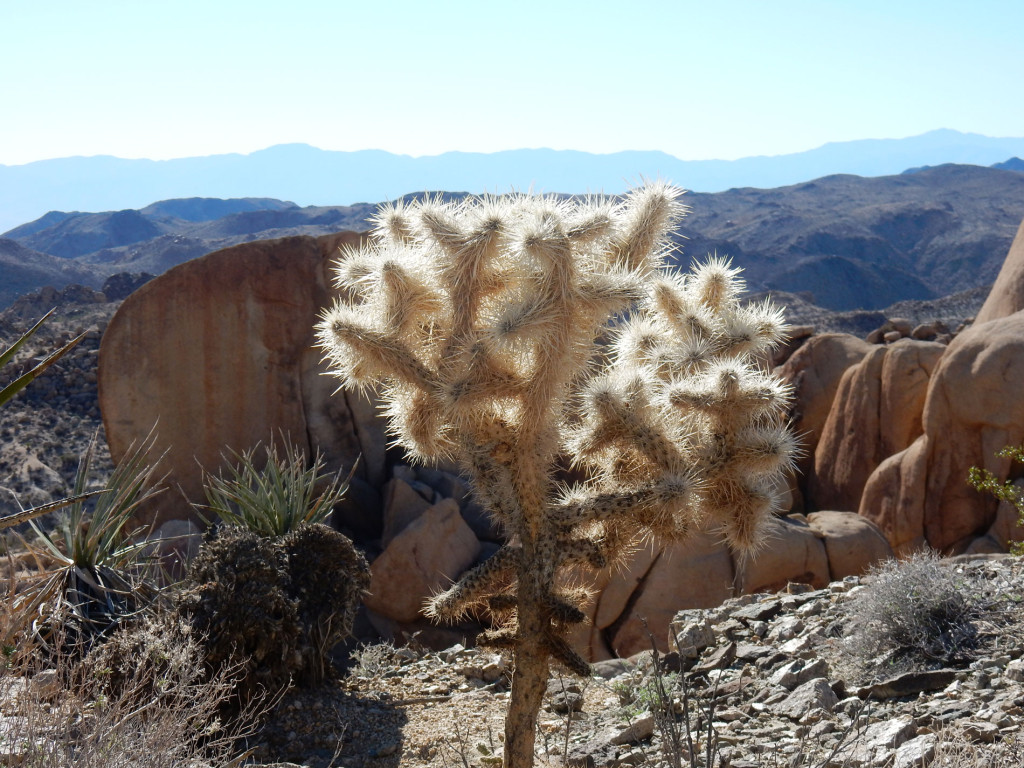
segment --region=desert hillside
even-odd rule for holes
[[[770,189],[741,188],[713,194],[691,193],[685,198],[692,211],[680,228],[674,258],[683,268],[710,253],[729,256],[742,268],[751,292],[776,291],[799,295],[800,300],[832,311],[879,310],[900,301],[934,299],[992,284],[1024,212],[1024,174],[1011,170],[973,166],[946,165],[888,177],[831,176],[793,186]],[[366,230],[377,205],[306,207],[269,199],[212,200],[196,198],[158,202],[142,209],[100,213],[52,213],[5,233],[10,254],[16,243],[26,249],[0,262],[0,304],[9,303],[17,293],[76,282],[98,286],[104,276],[121,272],[160,274],[179,263],[241,242],[298,235],[320,236],[344,229]],[[64,276],[54,267],[65,264]]]

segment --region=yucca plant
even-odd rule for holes
[[[54,351],[28,371],[4,386],[0,391],[0,406],[5,404],[54,363],[73,348],[83,339],[85,334],[81,334],[60,348]],[[53,313],[56,309],[50,309],[44,316],[9,347],[0,354],[0,368],[8,364]]]
[[[287,442],[280,452],[273,443],[232,454],[237,462],[217,475],[206,474],[206,505],[199,510],[201,516],[213,511],[224,524],[210,531],[189,569],[188,586],[179,594],[176,605],[205,639],[207,661],[213,666],[236,662],[243,669],[242,691],[281,687],[291,679],[310,684],[320,682],[329,671],[329,650],[351,632],[355,612],[369,581],[367,562],[347,537],[325,524],[335,506],[343,497],[352,478],[327,472],[319,451],[308,462],[302,448]]]
[[[146,567],[152,562],[146,551],[152,547],[140,527],[128,528],[138,507],[161,490],[155,477],[157,462],[150,463],[148,457],[156,437],[152,433],[126,453],[88,509],[85,500],[97,438],[95,434],[79,464],[72,497],[63,520],[54,532],[43,529],[34,519],[29,522],[37,538],[28,546],[55,565],[32,579],[16,597],[11,611],[18,619],[9,631],[25,639],[37,641],[44,649],[80,654],[87,652],[98,637],[103,636],[151,605],[158,591],[147,578]]]
[[[225,524],[239,526],[266,537],[281,537],[305,524],[324,523],[347,491],[351,475],[343,479],[339,473],[326,473],[323,456],[318,452],[308,464],[300,446],[288,443],[280,453],[272,441],[265,446],[258,445],[241,453],[230,452],[236,461],[219,475],[207,474],[205,484],[207,504],[204,510],[215,513]]]

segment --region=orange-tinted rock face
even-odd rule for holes
[[[108,326],[100,351],[99,396],[108,441],[115,460],[155,425],[158,435],[156,453],[168,451],[162,464],[170,490],[159,498],[159,520],[190,516],[187,500],[202,501],[202,468],[217,472],[228,450],[240,451],[283,434],[308,450],[314,441],[340,465],[349,467],[362,452],[362,475],[383,474],[383,434],[368,436],[344,398],[331,398],[335,385],[320,375],[319,354],[313,347],[316,316],[329,300],[327,265],[341,244],[358,242],[359,234],[344,233],[319,238],[295,237],[238,245],[177,266],[128,297]]]
[[[813,466],[814,454],[830,411],[842,377],[846,370],[862,360],[875,346],[848,334],[826,333],[811,337],[775,372],[794,387],[793,429],[801,440],[801,448],[805,452],[799,463],[799,471],[805,475]]]
[[[813,509],[844,510],[859,510],[861,494],[869,476],[885,458],[909,446],[922,432],[921,417],[930,376],[946,347],[938,343],[903,339],[891,345],[874,347],[861,361],[846,370],[840,383],[814,455],[814,468],[807,481],[807,506]]]
[[[933,548],[946,551],[963,550],[973,537],[984,535],[995,519],[996,503],[975,491],[965,482],[970,465],[987,468],[996,475],[1005,478],[1010,462],[994,456],[1004,445],[1019,445],[1024,438],[1024,399],[1019,396],[1020,383],[1024,380],[1024,313],[1020,313],[972,327],[956,337],[933,371],[922,419],[924,433],[909,448],[886,459],[869,478],[859,511],[879,526],[897,551],[905,551],[926,542]]]
[[[976,324],[984,323],[997,318],[1004,317],[1024,309],[1024,222],[1022,222],[998,276],[984,304],[976,317]]]

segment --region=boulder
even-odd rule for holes
[[[192,516],[190,502],[203,500],[202,470],[219,472],[229,451],[241,452],[262,441],[288,439],[310,453],[316,446],[325,454],[330,468],[347,471],[359,460],[356,477],[377,487],[384,482],[385,432],[372,404],[364,397],[350,393],[333,394],[338,385],[326,376],[312,330],[319,313],[330,301],[328,266],[340,246],[357,244],[362,236],[348,232],[316,238],[303,236],[241,244],[180,265],[145,284],[125,299],[105,332],[99,354],[99,399],[112,459],[117,460],[156,425],[155,456],[166,452],[162,464],[169,490],[141,516],[160,521]]]
[[[873,564],[893,557],[894,553],[886,538],[874,524],[854,512],[838,511],[818,511],[807,516],[810,527],[821,538],[827,556],[830,581],[838,581],[848,576],[859,576],[865,574]]]
[[[796,350],[803,346],[814,334],[816,328],[812,325],[796,325],[789,327],[786,340],[776,349],[771,353],[770,360],[772,369],[777,368],[786,362]]]
[[[831,509],[855,511],[859,509],[861,493],[869,476],[885,458],[905,448],[922,433],[921,419],[929,378],[946,347],[938,343],[901,339],[892,345],[874,347],[857,363],[847,369],[841,379],[814,455],[814,466],[807,479],[806,506],[811,509]]]
[[[911,321],[905,318],[893,318],[889,320],[893,330],[897,332],[904,337],[909,336],[912,332],[913,325],[912,325]]]
[[[986,300],[975,319],[977,325],[996,319],[1008,316],[1024,309],[1024,221],[1022,221],[999,273]]]
[[[820,539],[800,514],[787,517],[771,519],[764,532],[765,546],[754,554],[738,561],[736,568],[736,581],[739,593],[749,593],[775,591],[785,588],[789,582],[808,584],[816,588],[824,587],[829,581],[829,566],[825,547]]]
[[[371,578],[369,593],[363,600],[368,609],[398,622],[413,622],[421,618],[423,604],[432,595],[447,588],[461,573],[476,560],[481,545],[460,515],[457,502],[446,499],[425,511],[398,533],[382,553],[370,566]]]
[[[1019,445],[1024,439],[1024,400],[1017,393],[1024,376],[1024,313],[1019,313],[970,327],[952,341],[931,376],[922,418],[923,434],[907,448],[882,462],[868,480],[861,500],[860,513],[878,525],[898,554],[926,542],[935,549],[948,552],[964,550],[973,538],[985,534],[995,521],[997,501],[977,492],[966,483],[967,471],[973,464],[985,468],[998,477],[1007,477],[1010,460],[994,455],[1005,445]]]
[[[386,547],[394,538],[412,522],[423,514],[432,505],[428,501],[403,479],[394,478],[385,484],[383,491],[383,517],[382,546]]]
[[[793,387],[794,394],[791,418],[795,433],[800,436],[803,455],[798,461],[798,470],[805,475],[812,468],[814,454],[841,379],[846,369],[860,361],[873,348],[868,343],[849,334],[825,333],[811,336],[775,373]]]
[[[738,559],[714,532],[704,530],[688,543],[638,548],[621,566],[595,571],[579,565],[567,578],[567,582],[588,588],[591,596],[584,608],[588,622],[575,628],[569,639],[574,648],[590,660],[606,659],[614,655],[624,657],[650,649],[650,636],[655,638],[659,650],[666,651],[667,628],[678,611],[716,606],[734,595],[784,589],[791,581],[821,588],[831,580],[861,574],[873,563],[892,556],[892,549],[876,526],[852,512],[818,512],[807,518],[797,514],[771,520],[766,531],[764,548],[750,558]]]
[[[937,339],[940,333],[937,324],[933,323],[923,323],[916,326],[911,333],[911,338],[922,341],[933,341]]]
[[[627,657],[644,650],[650,650],[652,635],[660,651],[667,652],[668,627],[679,610],[689,608],[703,608],[717,606],[733,594],[734,568],[731,555],[718,536],[709,532],[701,532],[687,542],[663,547],[654,555],[651,565],[630,595],[621,613],[605,630],[605,636],[610,638],[611,649],[618,657]],[[607,613],[599,620],[607,622]]]

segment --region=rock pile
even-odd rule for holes
[[[844,640],[856,626],[858,617],[850,613],[851,599],[871,584],[853,576],[819,590],[795,594],[746,595],[709,610],[679,612],[670,630],[678,640],[678,652],[667,660],[680,671],[693,696],[714,703],[711,720],[724,765],[747,768],[764,765],[771,752],[784,765],[802,754],[806,765],[848,766],[852,768],[911,768],[929,764],[936,753],[938,733],[948,728],[962,732],[969,740],[1024,754],[1024,744],[1016,743],[1024,718],[1024,621],[1005,599],[1021,590],[1024,569],[1021,561],[1006,557],[949,560],[944,566],[978,580],[995,604],[1004,603],[985,619],[997,625],[975,658],[961,667],[913,668],[883,679],[860,679]],[[637,762],[637,740],[620,737],[626,726],[619,713],[616,733],[579,744],[570,753],[570,765],[611,766]],[[639,673],[617,661],[594,665],[614,689],[631,686]],[[649,756],[664,751],[666,736],[650,728],[651,744],[642,751]]]
[[[849,577],[814,591],[740,596],[714,608],[679,612],[671,623],[678,650],[659,658],[665,695],[658,694],[650,649],[630,657],[595,663],[589,680],[556,672],[547,688],[536,753],[551,764],[607,768],[632,765],[668,768],[673,752],[689,765],[682,710],[688,698],[694,748],[704,755],[710,724],[720,768],[762,768],[785,765],[820,766],[824,768],[917,768],[977,765],[1019,766],[1024,755],[1024,621],[1012,602],[1024,589],[1024,561],[1000,556],[953,559],[942,564],[953,578],[973,579],[992,608],[982,621],[989,629],[975,655],[958,665],[912,668],[881,677],[867,677],[849,656],[848,639],[857,627],[856,600],[871,587],[872,578]],[[502,716],[508,700],[509,664],[506,658],[458,644],[442,651],[374,646],[362,650],[348,678],[338,687],[289,695],[273,718],[258,754],[269,763],[273,758],[311,767],[326,766],[330,758],[353,768],[438,768],[467,761],[474,766],[500,765]],[[989,762],[942,762],[953,748],[949,740]],[[673,710],[681,738],[678,746],[665,728],[663,703]]]

